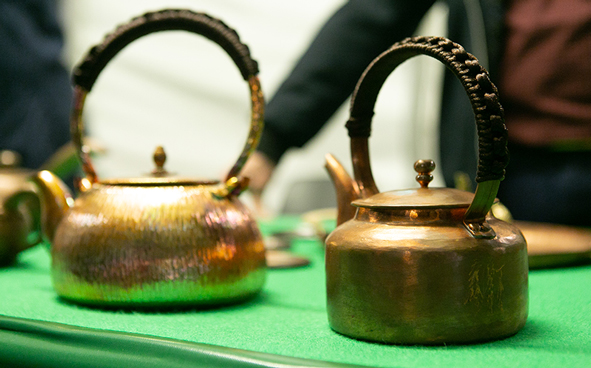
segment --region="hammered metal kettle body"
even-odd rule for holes
[[[48,171],[40,172],[35,179],[43,194],[45,232],[51,243],[52,266],[51,270],[53,285],[60,297],[78,303],[101,306],[134,307],[160,307],[186,305],[198,306],[231,303],[250,298],[262,289],[266,275],[265,250],[260,232],[254,218],[237,197],[247,184],[247,178],[237,178],[241,168],[258,143],[263,124],[263,98],[260,88],[257,63],[251,58],[248,48],[240,42],[237,34],[223,23],[205,14],[182,10],[166,10],[145,14],[118,28],[90,51],[84,61],[76,68],[74,76],[75,90],[72,119],[72,137],[86,176],[78,183],[80,193],[74,201],[58,180]],[[183,30],[202,35],[220,45],[233,59],[250,88],[252,106],[251,129],[244,149],[224,182],[169,177],[163,168],[164,154],[160,150],[155,156],[158,166],[153,176],[135,179],[99,180],[88,154],[82,148],[82,112],[85,99],[100,72],[112,57],[129,43],[144,35],[162,30]]]
[[[525,239],[516,227],[492,217],[489,213],[508,160],[506,128],[496,89],[477,60],[460,46],[445,38],[410,38],[394,45],[371,63],[357,84],[351,104],[351,116],[347,124],[351,139],[354,179],[350,178],[335,158],[328,155],[327,167],[337,189],[339,204],[338,226],[326,240],[327,307],[330,326],[337,332],[359,339],[402,344],[446,344],[470,343],[501,338],[514,334],[525,325],[528,308],[528,259]],[[478,185],[475,194],[454,189],[427,187],[435,164],[429,160],[416,162],[420,188],[378,193],[369,165],[368,142],[374,105],[379,91],[389,74],[405,60],[420,54],[431,56],[442,62],[458,76],[469,96],[475,115],[479,139]]]

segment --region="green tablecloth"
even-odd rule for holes
[[[59,300],[52,289],[49,273],[50,259],[46,250],[41,246],[24,252],[15,266],[0,270],[0,367],[17,362],[23,366],[81,366],[82,362],[87,366],[160,366],[249,366],[324,365],[319,361],[381,367],[497,367],[510,366],[531,367],[548,366],[591,367],[591,266],[530,271],[530,310],[527,325],[517,335],[500,341],[464,346],[391,346],[353,340],[333,332],[327,324],[323,254],[320,241],[301,239],[293,242],[293,252],[309,256],[312,262],[309,267],[269,271],[266,287],[258,298],[243,304],[208,310],[187,310],[167,313],[108,311],[75,306]],[[263,231],[293,226],[295,222],[285,220],[263,225]],[[243,358],[237,359],[227,356],[228,350],[219,350],[216,346],[240,349],[252,352],[236,351]],[[105,333],[101,331],[116,331],[145,335],[133,336]],[[275,355],[308,359],[314,361],[291,361]],[[148,336],[172,339],[168,340],[152,339]],[[88,328],[93,330],[71,328],[67,326]]]

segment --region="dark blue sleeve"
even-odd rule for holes
[[[24,0],[20,1],[0,1],[0,149],[10,149],[22,154],[24,167],[37,168],[55,151],[69,140],[69,109],[71,102],[71,90],[68,73],[62,64],[62,50],[63,42],[62,33],[58,23],[57,6],[54,0]]]
[[[286,150],[292,147],[301,147],[312,138],[350,95],[362,73],[372,60],[394,43],[412,35],[421,19],[435,1],[431,0],[350,0],[327,21],[288,77],[280,87],[267,106],[265,114],[265,126],[258,150],[276,162]]]

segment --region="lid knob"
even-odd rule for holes
[[[5,168],[14,168],[19,166],[21,161],[21,155],[14,151],[8,150],[1,150],[0,153],[0,167]]]
[[[156,167],[152,172],[151,174],[156,177],[160,177],[165,176],[169,173],[164,169],[164,164],[166,160],[166,154],[162,146],[158,146],[155,151],[153,155],[153,159],[156,166]]]
[[[414,165],[414,169],[419,175],[416,176],[416,181],[420,184],[422,188],[427,188],[429,183],[433,180],[433,175],[430,174],[434,170],[436,166],[434,161],[429,159],[430,160],[420,160],[416,161]]]

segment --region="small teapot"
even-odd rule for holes
[[[41,242],[39,228],[40,206],[35,187],[28,179],[33,174],[32,170],[18,167],[19,157],[16,152],[5,150],[0,152],[0,267],[12,264],[15,260],[18,253]]]
[[[490,211],[508,160],[506,127],[496,88],[476,59],[459,45],[443,37],[419,37],[407,39],[394,45],[371,63],[357,84],[351,103],[350,118],[347,124],[351,145],[354,179],[350,177],[334,157],[328,154],[326,166],[335,185],[338,199],[337,228],[326,238],[326,272],[328,317],[330,325],[335,331],[358,339],[400,344],[449,344],[470,343],[501,338],[514,334],[525,325],[528,308],[528,259],[525,239],[516,227],[493,217]],[[406,59],[422,54],[430,56],[442,62],[458,76],[470,99],[476,119],[479,141],[478,185],[475,194],[454,189],[428,187],[435,164],[429,160],[418,161],[415,166],[419,188],[379,193],[369,165],[368,141],[374,105],[379,91],[389,74]]]
[[[74,72],[74,97],[71,134],[86,176],[77,183],[79,194],[75,201],[64,185],[48,171],[41,171],[34,180],[43,196],[44,232],[51,243],[51,273],[53,285],[60,297],[81,304],[112,307],[152,307],[213,305],[237,302],[251,297],[260,291],[266,278],[265,248],[256,221],[237,197],[247,184],[248,178],[237,178],[243,165],[258,143],[263,124],[264,101],[258,78],[258,66],[236,33],[222,22],[207,15],[186,10],[165,10],[144,14],[119,27],[92,50]],[[239,158],[228,174],[225,182],[170,177],[164,168],[165,154],[160,148],[155,155],[157,167],[151,176],[134,179],[99,180],[88,154],[81,149],[83,126],[81,117],[85,98],[102,69],[122,48],[141,36],[163,30],[183,30],[200,34],[217,43],[232,57],[250,88],[252,106],[251,127],[247,142]]]
[[[35,170],[19,167],[21,158],[18,153],[10,150],[1,150],[0,155],[0,267],[12,264],[15,260],[18,253],[36,245],[42,241],[40,226],[40,205],[36,187],[28,179],[35,174]],[[48,169],[62,177],[67,177],[79,168],[73,144],[68,143],[56,151],[38,170]],[[100,144],[86,141],[86,149],[91,149],[95,152],[101,150]]]

